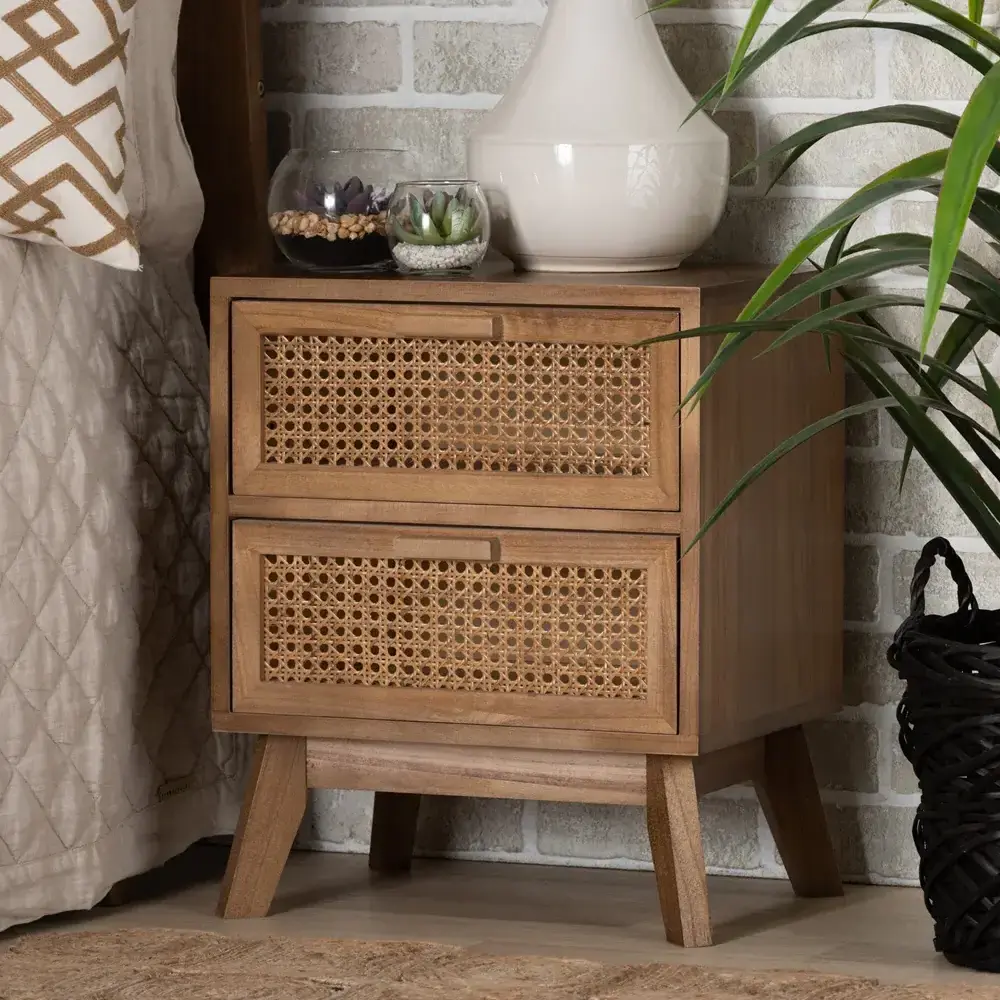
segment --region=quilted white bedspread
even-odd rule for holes
[[[5,240],[0,242],[0,929],[50,913],[92,906],[118,880],[157,865],[202,836],[233,830],[243,747],[210,730],[207,655],[208,645],[207,350],[184,264],[147,262],[142,273],[118,272],[56,249]]]

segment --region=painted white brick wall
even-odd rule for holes
[[[425,175],[463,175],[465,137],[475,121],[494,104],[528,54],[546,10],[543,0],[264,0],[266,71],[273,156],[291,145],[373,145],[400,142],[415,150]],[[848,878],[891,883],[915,881],[917,865],[909,834],[917,799],[914,779],[896,746],[895,705],[901,686],[884,661],[884,648],[906,612],[906,595],[916,552],[928,537],[944,532],[966,553],[985,604],[1000,605],[995,562],[927,470],[915,466],[906,491],[897,492],[902,440],[884,414],[856,421],[849,428],[846,560],[848,592],[845,604],[847,707],[839,716],[813,727],[810,735],[843,871]],[[820,115],[911,99],[959,112],[972,82],[960,64],[917,40],[867,28],[808,40],[779,57],[719,117],[732,139],[735,164],[742,165],[768,143]],[[642,810],[497,801],[433,800],[423,810],[419,842],[422,853],[548,864],[648,867],[649,858]],[[723,223],[702,254],[705,259],[772,261],[836,201],[892,163],[938,145],[917,129],[885,126],[821,143],[772,192],[755,172],[738,179]],[[749,5],[741,0],[697,0],[697,5],[657,15],[666,48],[691,91],[700,93],[724,71]],[[781,877],[781,865],[751,789],[740,787],[703,802],[706,854],[713,871]],[[371,796],[346,793],[316,794],[300,839],[305,846],[336,851],[365,851],[370,828]],[[885,231],[902,225],[927,227],[929,207],[916,201],[884,208],[867,226]],[[776,23],[799,5],[794,0],[780,0],[768,23]],[[934,599],[947,606],[951,589],[935,583]],[[845,9],[864,10],[865,0],[851,0]],[[879,16],[901,17],[898,5]]]

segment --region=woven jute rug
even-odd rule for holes
[[[804,973],[768,973],[713,970],[679,965],[614,966],[539,958],[498,958],[452,947],[415,943],[233,938],[206,933],[146,930],[32,935],[0,952],[0,1000],[439,1000],[766,1000],[999,1000],[998,987],[899,987],[862,979]]]

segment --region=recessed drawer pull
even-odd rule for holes
[[[261,324],[273,332],[288,335],[300,335],[319,332],[337,336],[441,340],[479,340],[502,339],[504,324],[503,315],[481,308],[453,308],[412,305],[378,306],[339,303],[334,307],[312,303],[259,302],[252,305],[241,304],[234,307],[237,323]]]
[[[477,562],[500,562],[500,543],[498,539],[481,539],[441,537],[397,538],[392,547],[392,555],[397,558],[416,559],[466,560]]]
[[[394,332],[401,337],[424,337],[436,339],[445,338],[487,340],[501,340],[503,336],[503,324],[502,317],[479,313],[462,314],[458,313],[413,313],[400,309],[393,321]]]

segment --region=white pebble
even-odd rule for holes
[[[406,269],[418,271],[447,270],[474,266],[480,262],[485,255],[487,247],[483,242],[478,241],[450,246],[423,246],[399,242],[393,248],[392,252],[397,262]]]

